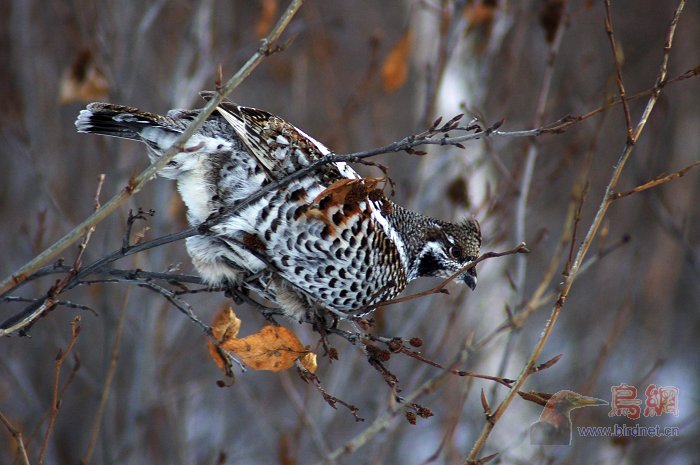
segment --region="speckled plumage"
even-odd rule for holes
[[[175,180],[187,209],[188,220],[193,226],[211,220],[207,234],[188,238],[186,244],[194,265],[203,279],[212,286],[233,286],[251,289],[280,306],[288,317],[300,320],[322,316],[328,311],[338,316],[363,311],[400,293],[410,281],[421,276],[449,276],[476,258],[479,252],[481,236],[478,224],[473,218],[457,225],[419,215],[391,202],[376,186],[377,180],[363,179],[345,163],[328,164],[301,178],[290,182],[232,213],[222,213],[222,207],[234,206],[270,182],[279,180],[329,153],[327,148],[280,118],[263,111],[224,102],[159,175]],[[135,108],[94,102],[81,112],[76,122],[78,131],[137,140],[146,143],[151,160],[159,157],[197,114],[199,110],[172,110],[165,116],[143,112]],[[474,289],[477,275],[473,268],[462,275],[464,282]]]

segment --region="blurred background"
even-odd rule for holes
[[[62,402],[47,446],[46,463],[259,464],[314,464],[363,431],[392,404],[390,390],[359,349],[332,337],[340,361],[320,357],[318,374],[326,391],[359,408],[360,423],[345,408],[333,409],[293,371],[237,373],[233,387],[217,387],[222,374],[208,356],[203,332],[155,292],[122,284],[98,284],[73,290],[61,297],[94,310],[59,308],[37,322],[27,336],[0,339],[0,410],[24,436],[31,464],[37,461],[49,419],[56,353],[68,345],[72,318],[81,315],[81,333],[61,372]],[[617,96],[614,61],[605,27],[603,2],[546,0],[516,2],[488,0],[306,1],[282,38],[293,39],[285,51],[268,57],[229,98],[280,115],[340,154],[373,148],[425,129],[437,117],[465,113],[487,126],[504,119],[503,131],[528,129],[595,110]],[[111,101],[156,112],[201,106],[197,91],[213,88],[218,65],[227,79],[245,62],[288,4],[282,1],[62,1],[10,0],[0,3],[0,101],[0,199],[2,276],[9,275],[76,225],[93,210],[98,174],[106,174],[101,199],[109,198],[148,163],[141,144],[75,133],[73,121],[89,101]],[[529,378],[524,389],[545,392],[569,389],[611,401],[611,387],[625,383],[637,387],[640,400],[649,384],[679,388],[678,414],[635,420],[608,415],[608,406],[576,410],[574,426],[655,425],[679,427],[677,438],[585,438],[574,432],[572,446],[542,448],[529,443],[527,427],[538,419],[542,406],[516,398],[494,429],[479,457],[499,452],[493,463],[697,464],[700,301],[700,169],[666,184],[614,202],[539,361],[563,354],[558,364]],[[510,249],[524,239],[532,253],[489,260],[480,265],[477,290],[450,284],[449,292],[379,310],[373,331],[385,336],[421,337],[425,357],[449,365],[469,339],[472,351],[462,369],[516,378],[536,343],[553,306],[571,241],[571,211],[587,186],[574,246],[585,236],[626,140],[625,118],[618,104],[561,132],[531,139],[496,137],[467,143],[465,148],[430,146],[423,158],[402,153],[377,157],[397,183],[396,202],[446,221],[474,214],[482,224],[485,251]],[[508,390],[490,381],[453,376],[417,401],[435,414],[412,425],[400,414],[356,450],[329,463],[350,464],[462,464],[484,425],[481,390],[494,408]],[[628,190],[664,172],[674,172],[700,159],[700,82],[693,78],[667,85],[620,180],[618,190]],[[675,2],[614,0],[611,11],[627,95],[647,91],[655,83]],[[147,240],[186,228],[183,206],[171,182],[157,178],[96,229],[84,257],[86,264],[121,247],[129,209],[155,209],[155,216],[135,229]],[[700,9],[691,1],[682,15],[669,61],[671,79],[699,65]],[[181,241],[121,260],[119,268],[193,273]],[[436,368],[396,353],[387,364],[406,395],[441,372]],[[185,296],[204,322],[228,301],[220,292]],[[236,306],[244,335],[257,331],[266,322],[254,309]],[[30,282],[11,294],[30,299],[45,295],[56,276]],[[9,431],[0,426],[0,463],[20,463]],[[296,324],[288,324],[305,343],[316,347],[318,335]],[[26,303],[0,302],[0,321],[20,311]],[[629,103],[635,125],[648,99],[644,96]],[[510,315],[521,316],[519,327],[500,329]],[[410,287],[414,292],[436,284],[423,279]],[[63,254],[69,264],[76,257],[76,245]],[[118,354],[112,379],[107,377],[114,352]],[[365,175],[378,175],[368,167],[357,167]]]

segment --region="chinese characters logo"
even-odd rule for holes
[[[620,416],[624,416],[632,420],[638,420],[640,416],[649,417],[660,416],[667,413],[675,416],[679,416],[678,405],[678,401],[679,391],[677,387],[671,386],[657,386],[654,384],[649,384],[644,392],[644,402],[637,397],[638,393],[637,388],[623,383],[622,384],[611,387],[612,398],[610,403],[611,409],[608,415],[609,417]]]

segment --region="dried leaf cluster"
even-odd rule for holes
[[[226,371],[228,364],[226,358],[222,357],[221,350],[225,350],[233,353],[246,365],[255,370],[266,370],[275,372],[292,368],[298,360],[304,368],[312,373],[317,370],[316,355],[303,345],[296,335],[290,329],[280,326],[267,325],[257,332],[242,338],[238,338],[241,322],[230,306],[220,310],[216,315],[211,326],[213,336],[218,342],[218,346],[210,340],[208,344],[209,353],[214,361],[222,370]]]

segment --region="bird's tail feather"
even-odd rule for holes
[[[75,123],[78,132],[91,133],[120,138],[142,140],[142,131],[149,127],[157,127],[174,132],[171,128],[164,127],[163,116],[141,111],[137,108],[107,103],[91,103],[85,109],[81,111]]]

